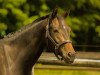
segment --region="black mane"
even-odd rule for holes
[[[40,21],[45,19],[49,17],[49,15],[45,15],[47,16],[43,16],[39,18],[38,18],[32,22],[32,23]]]

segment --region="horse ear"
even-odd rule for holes
[[[56,8],[54,9],[53,10],[50,15],[49,20],[49,25],[51,23],[53,19],[57,16],[58,9]]]
[[[55,18],[57,14],[58,10],[56,7],[52,12],[52,17]]]
[[[65,19],[68,15],[69,17],[70,10],[66,11],[63,15],[63,16]]]
[[[54,19],[56,17],[58,10],[56,7],[55,10],[54,8],[50,15],[50,19]]]

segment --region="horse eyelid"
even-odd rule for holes
[[[59,32],[58,29],[54,29],[54,32]]]

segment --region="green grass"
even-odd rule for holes
[[[74,66],[57,66],[57,65],[42,65],[42,64],[37,64],[35,65],[35,69],[34,69],[34,75],[100,75],[100,72],[99,69],[98,70],[90,70],[90,68],[86,67],[83,68],[84,70],[82,70],[82,68],[80,69],[80,67],[79,68],[78,67],[74,67]],[[70,69],[73,68],[73,70]],[[86,68],[86,70],[84,68]],[[79,70],[78,70],[79,69]]]
[[[78,70],[56,70],[48,69],[50,70],[42,69],[44,70],[40,69],[35,69],[34,72],[35,75],[100,75],[100,71],[92,71]]]

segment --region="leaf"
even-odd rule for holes
[[[44,3],[43,5],[42,3],[41,9],[43,10],[47,10],[48,8],[48,6]]]
[[[0,23],[0,31],[6,30],[7,29],[7,25],[4,23]]]
[[[7,16],[8,12],[6,9],[0,9],[0,15],[4,16],[5,18]]]
[[[89,0],[90,3],[93,7],[98,8],[100,9],[100,0]]]
[[[22,21],[26,21],[24,20],[28,19],[28,15],[24,13],[23,12],[22,10],[15,8],[11,10],[13,11],[12,12],[14,16],[15,16],[17,20]]]
[[[95,30],[98,34],[99,38],[100,36],[100,25],[96,27]]]
[[[80,8],[85,5],[83,4],[87,1],[85,0],[77,0],[77,7]]]

